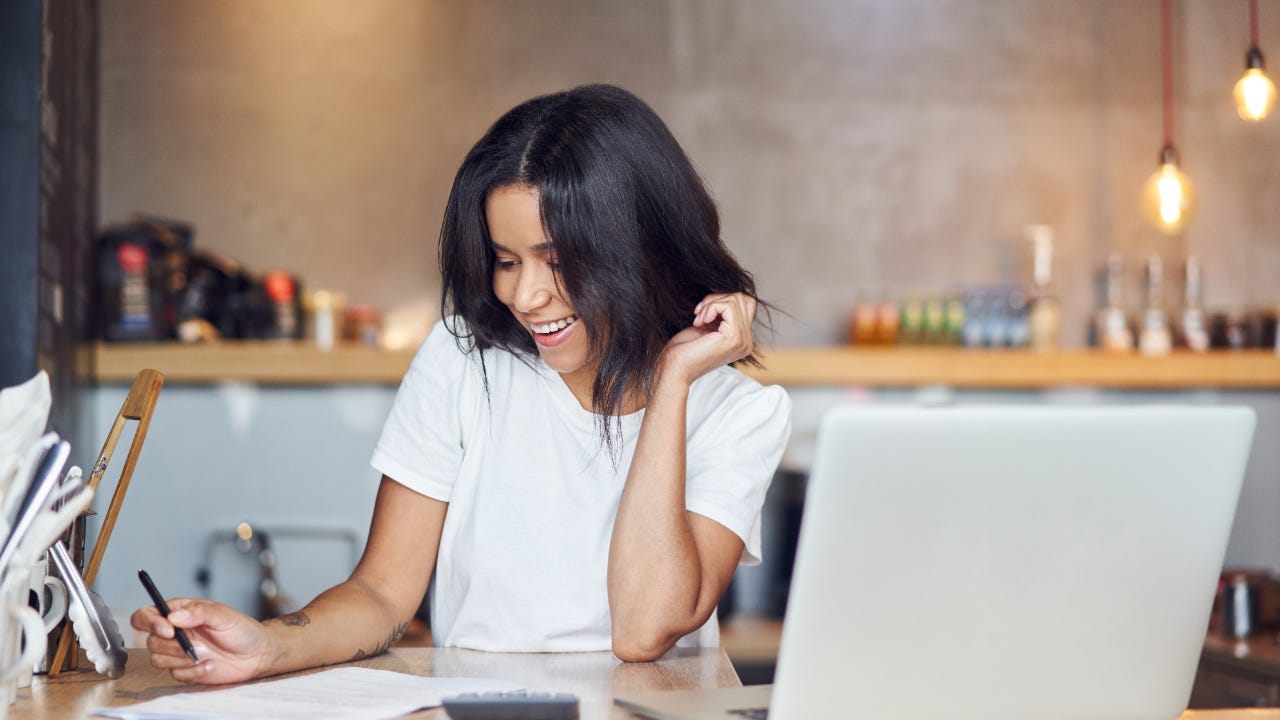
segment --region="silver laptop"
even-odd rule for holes
[[[774,685],[714,690],[621,694],[614,700],[629,711],[661,720],[741,719],[749,709],[768,705],[769,720],[809,720],[827,718],[989,720],[1111,719],[1150,720],[1176,718],[1187,706],[1257,420],[1252,409],[1230,407],[1024,408],[860,408],[833,409],[822,423],[808,492]]]

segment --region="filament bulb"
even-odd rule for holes
[[[1277,93],[1276,86],[1261,67],[1249,67],[1234,88],[1234,95],[1239,115],[1242,119],[1255,122],[1266,117],[1275,103]]]
[[[1147,181],[1143,190],[1143,205],[1149,220],[1159,231],[1166,235],[1179,235],[1184,229],[1187,221],[1194,210],[1195,204],[1195,192],[1190,180],[1179,168],[1171,153],[1165,152],[1161,166]]]

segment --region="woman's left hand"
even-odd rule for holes
[[[709,371],[749,356],[753,351],[752,327],[756,308],[756,299],[742,293],[718,293],[706,296],[696,307],[693,323],[670,339],[662,355],[661,372],[664,377],[671,374],[689,384]]]

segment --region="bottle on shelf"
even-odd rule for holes
[[[944,300],[940,296],[933,295],[924,301],[923,328],[922,335],[924,343],[934,345],[943,344],[947,341],[946,308]]]
[[[958,294],[952,294],[945,302],[945,345],[958,345],[962,344],[966,324],[965,303]]]
[[[864,296],[855,304],[851,319],[849,331],[849,339],[852,344],[859,346],[869,345],[876,343],[877,313],[877,307],[871,298]]]
[[[1033,256],[1033,279],[1027,312],[1029,346],[1035,351],[1053,351],[1059,347],[1061,307],[1052,287],[1052,271],[1053,237],[1052,228],[1046,225],[1029,225],[1026,232],[1032,244]]]
[[[914,290],[908,292],[900,307],[900,320],[898,332],[898,341],[903,344],[919,344],[924,342],[925,307],[923,302]]]
[[[985,335],[987,303],[987,289],[982,287],[972,287],[965,291],[963,297],[963,325],[961,333],[961,344],[966,347],[973,348],[983,347],[985,343]]]
[[[1258,348],[1272,351],[1280,355],[1280,307],[1272,306],[1258,309]]]
[[[1188,255],[1185,266],[1185,278],[1184,305],[1179,322],[1178,345],[1196,352],[1206,352],[1210,346],[1208,326],[1203,308],[1202,272],[1199,260],[1195,255]]]
[[[1163,264],[1159,254],[1152,254],[1148,260],[1146,270],[1146,284],[1147,290],[1146,305],[1143,311],[1139,334],[1139,349],[1141,354],[1149,356],[1166,355],[1171,351],[1172,341],[1170,330],[1162,304]]]
[[[1030,344],[1031,322],[1030,313],[1031,309],[1026,295],[1021,287],[1015,285],[1007,288],[1000,294],[1001,302],[1005,305],[1004,313],[1006,328],[1004,345],[1011,348],[1027,348]]]
[[[302,335],[303,327],[297,279],[288,273],[281,271],[270,271],[263,277],[263,286],[271,308],[271,321],[268,326],[267,333],[269,337],[283,339],[299,339]]]
[[[1098,344],[1104,351],[1126,353],[1133,351],[1133,337],[1123,305],[1123,261],[1120,255],[1113,253],[1108,259],[1105,285],[1106,303],[1105,307],[1099,311],[1095,320],[1095,330]]]
[[[886,294],[876,306],[876,342],[885,345],[892,345],[899,342],[899,330],[901,319],[898,304],[890,295]]]

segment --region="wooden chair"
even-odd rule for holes
[[[87,484],[96,492],[113,454],[127,421],[137,421],[138,424],[111,500],[105,514],[83,575],[86,586],[92,587],[123,502],[128,486],[147,434],[152,415],[164,382],[163,374],[153,369],[144,369],[139,372],[111,427],[98,458],[88,477]],[[69,621],[64,622],[56,653],[49,667],[49,676],[54,677],[60,673],[77,667],[79,654],[74,632]]]

